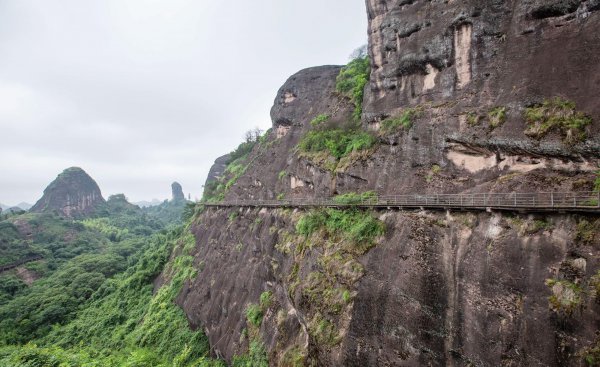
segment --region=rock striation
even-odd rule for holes
[[[79,217],[88,215],[94,212],[105,201],[97,184],[83,169],[76,167],[72,167],[64,170],[53,182],[52,181],[44,191],[43,195],[30,210],[32,212],[55,212],[64,217]]]
[[[522,109],[545,98],[557,95],[566,96],[589,114],[600,115],[600,105],[595,97],[600,81],[600,47],[596,31],[600,25],[598,14],[599,6],[596,0],[458,1],[437,1],[367,0],[369,51],[372,67],[370,86],[366,88],[365,119],[371,124],[396,113],[403,108],[432,102],[441,106],[446,102],[452,104],[444,107],[449,120],[457,119],[467,111],[503,106],[508,107],[507,122],[497,133],[513,136],[523,132],[521,116]]]

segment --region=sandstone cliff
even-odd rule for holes
[[[30,210],[32,212],[57,212],[59,215],[67,217],[76,217],[91,214],[97,207],[105,202],[97,183],[83,170],[77,167],[72,167],[64,170],[44,191],[44,194]]]
[[[329,366],[469,365],[488,366],[506,365],[579,366],[598,347],[597,332],[600,328],[598,293],[600,258],[600,220],[594,216],[551,214],[380,211],[371,214],[385,225],[385,234],[359,245],[327,229],[303,237],[296,228],[306,212],[295,210],[205,209],[191,224],[198,244],[194,252],[197,277],[185,285],[178,299],[193,327],[203,327],[216,355],[229,359],[244,352],[250,342],[260,340],[268,349],[271,364],[285,366],[303,364]],[[374,191],[378,194],[547,191],[591,191],[600,157],[599,50],[600,7],[596,1],[405,1],[367,0],[371,78],[365,90],[362,125],[378,139],[370,148],[352,152],[339,159],[302,153],[296,146],[313,127],[311,121],[324,114],[330,127],[340,129],[352,122],[353,104],[334,90],[340,67],[328,66],[303,70],[290,78],[277,94],[271,114],[274,129],[257,145],[239,168],[227,166],[225,200],[323,197],[350,192]],[[542,126],[526,119],[536,111],[542,117],[552,114],[577,117],[582,126]],[[259,304],[263,322],[252,324],[245,313]],[[410,120],[403,129],[388,130],[397,117]]]

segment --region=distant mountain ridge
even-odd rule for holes
[[[22,202],[18,204],[17,205],[11,206],[0,203],[0,209],[1,207],[2,211],[5,211],[11,208],[19,208],[28,211],[32,206],[33,205],[25,202]]]
[[[155,198],[150,201],[145,201],[145,200],[134,202],[132,203],[136,205],[137,205],[142,208],[151,207],[159,205],[164,202],[158,199]]]

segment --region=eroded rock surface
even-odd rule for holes
[[[104,203],[105,201],[97,184],[83,169],[76,167],[72,167],[65,170],[44,190],[44,194],[40,200],[29,210],[32,212],[56,212],[60,215],[67,217],[75,217],[87,215],[93,212],[99,205]]]

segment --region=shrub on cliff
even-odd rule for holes
[[[368,191],[361,193],[353,193],[353,192],[335,196],[333,199],[335,203],[342,204],[350,205],[354,205],[359,204],[377,199],[377,194],[373,191]]]
[[[384,224],[380,221],[372,216],[370,212],[355,210],[347,210],[327,209],[312,212],[303,216],[298,222],[296,226],[297,233],[308,236],[321,229],[325,230],[328,235],[340,235],[350,241],[357,243],[365,242],[370,243],[377,237],[384,234],[385,230]]]
[[[416,106],[418,107],[404,109],[402,113],[397,116],[386,119],[381,123],[381,131],[385,134],[394,132],[401,128],[408,130],[412,127],[415,119],[419,117],[422,113],[423,109],[421,106]]]
[[[364,150],[372,147],[376,141],[375,137],[367,132],[356,129],[329,129],[325,130],[312,130],[307,133],[299,143],[299,149],[304,152],[310,153],[327,152],[332,156],[338,159],[348,155],[354,151]]]
[[[344,67],[342,69],[336,79],[336,91],[351,99],[355,106],[354,114],[353,115],[356,120],[359,120],[362,114],[362,105],[364,93],[364,88],[369,79],[370,69],[370,62],[368,56],[363,53],[359,53],[356,58],[351,61]]]
[[[528,127],[524,134],[540,139],[553,131],[558,133],[563,137],[563,141],[568,144],[573,144],[586,139],[585,128],[593,122],[590,117],[576,110],[576,105],[572,102],[556,96],[555,98],[546,100],[540,105],[525,109],[525,117]]]

